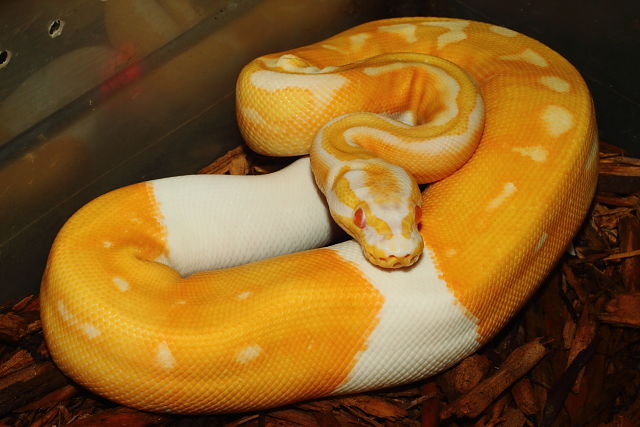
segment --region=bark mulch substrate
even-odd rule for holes
[[[217,416],[186,417],[145,413],[121,407],[97,397],[66,379],[50,361],[42,338],[37,297],[33,296],[0,309],[0,425],[25,426],[71,425],[76,426],[110,425],[243,426],[435,426],[525,426],[571,425],[602,426],[639,426],[640,419],[640,160],[628,157],[618,148],[602,143],[600,181],[597,195],[588,217],[569,251],[516,318],[490,343],[446,372],[422,382],[394,389],[332,399],[323,399],[257,413]],[[283,165],[276,161],[248,154],[239,147],[200,172],[241,174],[266,172]],[[2,287],[20,284],[1,283]]]

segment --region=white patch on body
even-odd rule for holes
[[[529,48],[526,48],[525,50],[519,53],[511,55],[504,55],[497,58],[499,59],[509,61],[523,61],[542,68],[548,67],[548,62],[541,55]]]
[[[548,233],[544,232],[543,232],[540,237],[537,243],[535,248],[535,252],[537,252],[540,250],[547,239],[548,237]]]
[[[255,124],[266,124],[264,119],[260,113],[256,110],[252,108],[248,107],[241,107],[243,108],[239,108],[240,113],[241,113],[245,120],[249,121]]]
[[[236,296],[236,298],[240,300],[244,300],[248,298],[252,293],[253,292],[248,291],[244,291]]]
[[[259,70],[251,74],[250,81],[255,87],[272,92],[293,88],[308,90],[314,97],[318,104],[317,107],[322,107],[329,103],[333,100],[333,94],[348,83],[348,79],[342,75],[336,74],[299,74],[285,73],[268,70]]]
[[[562,135],[571,129],[574,123],[573,114],[565,107],[557,105],[549,105],[542,111],[541,118],[548,134],[554,138]]]
[[[184,277],[195,272],[226,268],[257,260],[326,245],[335,234],[335,226],[328,212],[324,198],[317,189],[307,158],[303,158],[282,170],[268,175],[250,176],[188,175],[150,181],[159,210],[162,214],[161,224],[166,228],[167,264]],[[243,232],[238,234],[238,221],[256,209],[260,205],[260,215],[252,217],[252,221],[241,221]],[[286,206],[287,215],[282,214],[282,206]]]
[[[585,168],[586,170],[590,170],[592,168],[596,165],[599,158],[599,141],[597,131],[593,137],[589,154],[586,161]]]
[[[59,313],[63,319],[65,321],[71,324],[75,322],[74,316],[68,311],[63,301],[61,299],[57,304],[57,308]]]
[[[508,182],[504,184],[502,191],[494,198],[488,203],[487,208],[489,210],[493,210],[497,208],[516,192],[517,188],[514,183]]]
[[[390,72],[396,71],[402,69],[410,67],[415,65],[401,62],[394,62],[396,63],[391,63],[379,66],[364,67],[362,70],[363,73],[370,76],[375,76]]]
[[[454,248],[450,248],[445,250],[445,255],[448,257],[453,257],[457,255],[458,253],[458,251]]]
[[[393,33],[398,35],[402,37],[408,43],[413,43],[417,41],[416,33],[417,25],[409,24],[393,24],[395,25],[382,26],[378,29],[385,32]]]
[[[438,36],[437,43],[437,48],[441,49],[450,44],[464,40],[469,36],[462,30],[469,25],[469,21],[436,21],[434,22],[425,22],[420,25],[433,26],[449,29],[449,31]]]
[[[121,277],[115,276],[117,277],[113,277],[112,281],[120,291],[124,292],[129,290],[130,285],[128,281],[127,281]]]
[[[260,58],[264,65],[270,68],[280,68],[287,72],[309,74],[318,74],[329,73],[336,70],[339,67],[333,66],[326,66],[322,68],[311,65],[301,58],[293,54],[285,54],[274,58]]]
[[[529,146],[527,147],[513,147],[512,151],[516,152],[522,155],[530,158],[536,162],[546,162],[548,155],[548,150],[542,146]]]
[[[343,51],[341,49],[335,46],[328,44],[322,44],[321,47],[327,49],[339,52]]]
[[[549,88],[559,93],[564,93],[568,92],[571,88],[571,84],[567,81],[559,77],[555,76],[543,76],[539,78],[540,83]]]
[[[236,362],[241,364],[245,364],[257,358],[262,352],[262,348],[258,345],[252,345],[244,348],[237,353],[235,358]]]
[[[167,343],[162,341],[157,347],[156,354],[156,361],[162,368],[167,369],[174,369],[176,361]]]
[[[502,36],[509,37],[516,37],[518,34],[518,32],[512,30],[504,27],[493,25],[489,26],[489,30],[493,32]]]
[[[101,332],[98,328],[93,325],[89,323],[85,323],[80,326],[80,327],[84,333],[89,339],[93,339],[100,335],[102,333]]]
[[[367,39],[371,38],[371,34],[367,33],[361,33],[359,34],[353,35],[349,37],[351,48],[353,51],[357,51],[363,48]]]
[[[479,347],[477,331],[477,321],[464,312],[464,308],[458,303],[441,277],[441,273],[434,264],[431,252],[427,247],[418,262],[410,268],[391,271],[375,267],[366,260],[356,242],[349,241],[330,247],[344,259],[360,269],[363,275],[384,297],[384,303],[379,314],[379,322],[369,337],[364,350],[356,356],[356,364],[344,382],[335,390],[334,394],[355,392],[360,390],[383,387],[417,380],[442,370]]]

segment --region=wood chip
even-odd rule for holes
[[[98,427],[121,426],[146,426],[157,425],[161,422],[166,421],[166,417],[161,415],[147,413],[125,408],[116,408],[103,411],[97,414],[83,417],[67,425],[74,427]]]
[[[511,393],[518,407],[521,411],[523,413],[530,416],[537,414],[540,409],[535,395],[533,387],[529,378],[523,378],[515,383],[511,391]]]
[[[465,359],[454,368],[445,374],[445,379],[451,383],[451,386],[456,395],[465,394],[475,387],[484,377],[492,366],[491,361],[485,356],[477,354]]]
[[[598,317],[601,321],[613,324],[620,326],[640,328],[640,293],[632,293],[628,294],[618,294],[607,303],[605,307],[605,312],[599,314]]]
[[[441,416],[443,418],[448,418],[454,415],[459,417],[464,416],[472,418],[476,417],[482,413],[491,403],[494,399],[498,396],[508,387],[521,377],[538,363],[547,353],[547,349],[541,343],[541,339],[536,339],[513,351],[507,358],[495,374],[483,381],[468,393],[450,404],[444,407]]]
[[[631,194],[640,192],[640,165],[633,165],[626,163],[618,163],[600,162],[600,175],[598,183],[598,191],[622,194]]]

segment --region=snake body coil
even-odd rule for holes
[[[187,176],[145,182],[110,192],[83,207],[63,227],[52,248],[41,291],[42,319],[49,349],[58,366],[77,382],[112,400],[141,409],[190,413],[239,411],[274,406],[303,399],[388,386],[424,378],[453,364],[489,340],[527,300],[567,246],[590,204],[597,177],[597,133],[590,93],[579,74],[566,60],[539,42],[505,28],[471,21],[434,18],[401,18],[367,23],[310,46],[256,59],[243,70],[238,82],[238,119],[245,139],[255,151],[274,155],[313,154],[282,171],[262,177]],[[329,242],[332,225],[318,188],[325,193],[334,218],[363,245],[350,241],[319,249],[305,250]],[[439,180],[419,195],[416,182]],[[396,171],[398,163],[410,173]]]

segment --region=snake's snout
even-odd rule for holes
[[[418,255],[408,254],[399,257],[391,254],[388,258],[388,262],[389,264],[388,268],[400,268],[409,266],[413,264],[417,259]]]
[[[419,258],[423,250],[417,250],[412,252],[403,254],[396,254],[380,255],[376,256],[369,253],[365,253],[367,259],[373,264],[379,267],[390,269],[394,269],[408,267],[414,264]]]

